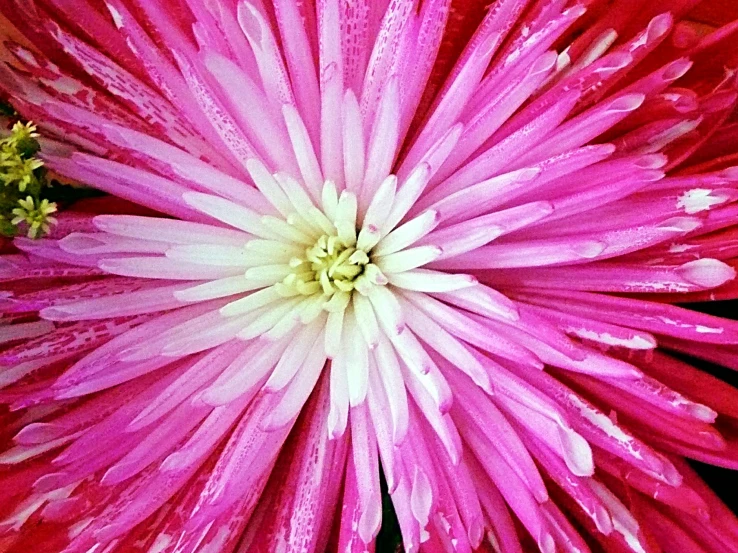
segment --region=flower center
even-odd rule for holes
[[[326,295],[331,295],[338,291],[345,292],[350,292],[354,290],[357,282],[364,274],[366,266],[370,263],[369,252],[348,243],[337,235],[323,234],[312,247],[306,248],[304,256],[292,258],[289,263],[293,272],[286,277],[278,286],[278,291],[284,296],[305,295],[311,295],[321,291]]]
[[[356,295],[371,296],[375,286],[386,286],[390,282],[375,261],[381,258],[376,247],[382,237],[379,225],[371,222],[371,204],[362,218],[356,195],[347,189],[339,192],[332,181],[326,180],[317,201],[309,196],[294,178],[278,173],[273,176],[283,195],[278,207],[282,217],[264,216],[257,222],[242,228],[258,237],[245,244],[246,253],[264,254],[259,264],[247,268],[244,274],[245,278],[264,282],[270,290],[262,296],[276,302],[277,297],[287,298],[293,303],[298,303],[301,297],[317,308],[330,312],[343,312]],[[252,301],[250,296],[243,298],[245,305],[258,304],[261,296]],[[198,205],[198,198],[190,197],[194,205]],[[236,312],[243,314],[243,304]],[[243,222],[250,218],[244,213]]]

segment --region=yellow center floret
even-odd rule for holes
[[[351,292],[356,288],[357,284],[361,285],[361,279],[370,260],[369,253],[352,245],[348,244],[337,235],[323,234],[312,247],[306,248],[304,256],[291,258],[290,263],[293,272],[284,279],[277,287],[280,294],[287,296],[298,295],[311,295],[322,291],[326,295],[331,295],[337,292]]]

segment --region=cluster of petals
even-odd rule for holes
[[[710,30],[686,22],[696,3],[690,0],[433,0],[0,0],[2,47],[0,94],[43,132],[41,157],[50,171],[110,194],[61,213],[51,235],[42,240],[17,239],[0,258],[0,553],[362,553],[374,550],[388,493],[407,553],[589,553],[738,553],[738,521],[685,460],[738,469],[738,390],[694,365],[696,359],[738,370],[738,324],[676,304],[738,298],[738,22]]]

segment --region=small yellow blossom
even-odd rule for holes
[[[40,136],[35,125],[31,122],[26,123],[16,122],[11,129],[11,135],[5,140],[12,146],[17,147],[27,143],[31,140],[35,140]]]
[[[39,136],[35,124],[17,122],[12,127],[11,134],[0,141],[0,181],[6,186],[15,186],[21,192],[25,192],[28,186],[36,180],[35,171],[44,165],[43,161],[35,157],[41,147],[37,140]]]
[[[24,192],[29,184],[35,179],[34,171],[44,165],[42,160],[35,158],[24,158],[17,153],[12,152],[10,153],[3,152],[0,156],[0,179],[5,186],[16,185],[21,192]]]
[[[57,211],[57,206],[55,202],[50,202],[46,199],[41,200],[37,205],[32,196],[27,196],[26,199],[19,200],[19,207],[12,210],[12,214],[16,216],[10,221],[14,226],[24,222],[28,224],[28,238],[35,238],[39,235],[40,231],[45,234],[49,232],[51,224],[56,224],[57,220],[49,215]]]

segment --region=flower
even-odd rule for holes
[[[17,235],[19,224],[28,223],[28,238],[35,238],[50,231],[50,224],[57,222],[50,214],[56,211],[56,204],[40,197],[43,190],[49,186],[47,179],[43,161],[37,157],[41,147],[38,140],[40,136],[34,124],[18,122],[13,123],[9,135],[0,140],[0,181],[3,185],[0,189],[0,234],[9,237]]]
[[[56,203],[50,202],[46,199],[36,202],[32,196],[27,196],[25,199],[19,200],[20,208],[16,208],[11,212],[16,216],[11,220],[11,224],[17,225],[24,221],[28,226],[28,234],[29,238],[35,238],[41,233],[47,234],[50,229],[50,225],[56,223],[56,218],[49,216],[57,211]]]
[[[15,122],[11,129],[11,134],[7,137],[6,141],[9,146],[16,148],[27,158],[38,152],[38,144],[37,140],[40,136],[37,131],[37,127],[32,123]]]
[[[5,187],[17,187],[20,192],[25,192],[26,188],[36,179],[34,172],[43,166],[43,162],[33,156],[37,153],[38,147],[36,127],[31,124],[25,125],[19,122],[14,124],[10,135],[0,141],[0,179]]]
[[[0,551],[60,553],[335,551],[371,551],[382,522],[382,474],[408,551],[531,551],[588,551],[591,543],[608,552],[738,552],[738,522],[684,459],[738,467],[738,391],[684,360],[698,358],[736,369],[737,323],[677,306],[678,302],[735,298],[737,168],[735,24],[703,36],[683,20],[694,2],[635,3],[500,0],[487,9],[483,2],[442,0],[194,1],[160,0],[6,0],[0,9],[28,44],[9,38],[0,88],[23,117],[35,120],[46,140],[38,156],[50,170],[123,199],[114,213],[63,212],[47,240],[15,239],[19,252],[2,256],[2,426]],[[37,221],[53,209],[30,200],[16,216]]]

